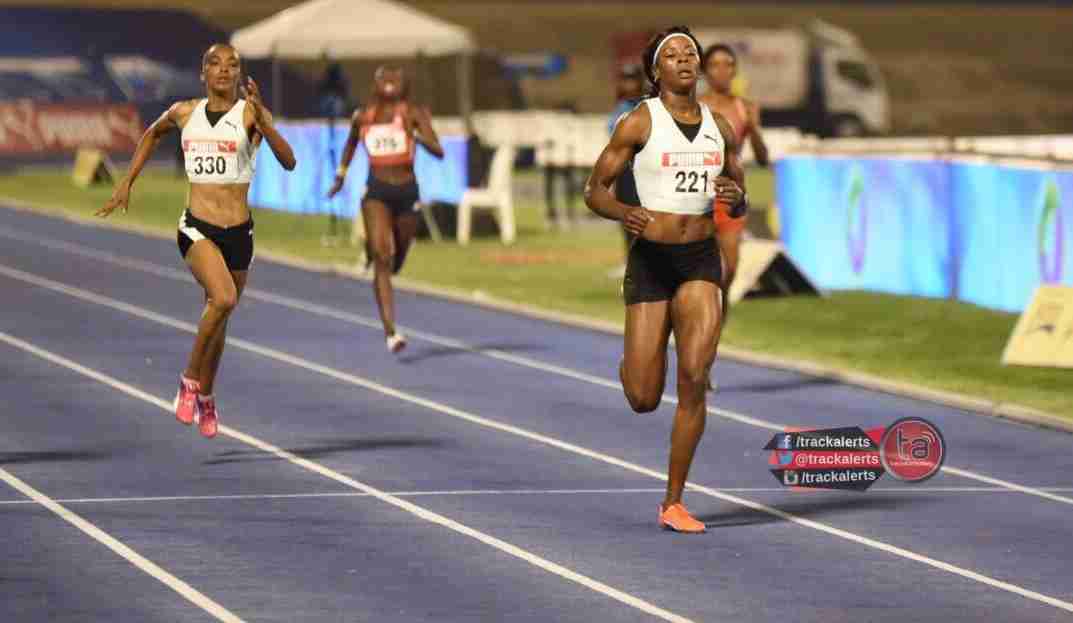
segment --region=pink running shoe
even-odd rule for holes
[[[209,438],[215,437],[218,431],[218,415],[214,397],[210,396],[207,397],[199,396],[197,398],[199,415],[198,424],[199,430],[202,436]]]
[[[175,414],[178,421],[185,425],[191,425],[196,417],[198,407],[196,397],[200,387],[199,382],[185,377],[181,375],[179,388],[174,403]]]

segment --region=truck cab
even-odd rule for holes
[[[735,92],[749,98],[761,107],[763,125],[771,127],[793,127],[822,137],[874,135],[888,133],[890,126],[889,97],[885,81],[877,64],[851,32],[817,20],[805,27],[773,29],[734,28],[700,29],[693,32],[704,47],[723,42],[735,50],[738,60],[738,75]]]
[[[847,137],[886,133],[890,127],[889,97],[884,79],[877,65],[852,34],[818,21],[809,28],[813,47],[816,52],[811,62],[817,64],[819,81],[822,85],[825,100],[817,133],[823,136]]]

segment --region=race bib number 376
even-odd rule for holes
[[[662,190],[667,194],[698,194],[714,196],[715,192],[715,179],[722,164],[722,155],[718,152],[663,152],[661,160],[661,176]]]
[[[408,148],[406,131],[394,125],[373,125],[368,130],[365,141],[367,149],[370,155],[375,157],[405,154]]]

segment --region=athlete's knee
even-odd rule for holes
[[[405,253],[398,253],[393,256],[391,264],[393,274],[397,274],[401,269],[405,261],[406,256]]]
[[[721,283],[724,287],[728,287],[734,280],[736,276],[738,265],[738,258],[736,253],[726,253],[723,259],[722,268]]]
[[[649,413],[655,411],[660,406],[661,400],[661,396],[659,392],[645,391],[633,391],[629,388],[625,388],[625,393],[627,400],[631,407],[631,409],[637,413]]]
[[[622,382],[624,393],[632,410],[638,413],[648,413],[656,410],[660,405],[662,393],[662,388],[656,383],[649,381],[633,379],[626,373],[625,364],[620,364],[620,378]]]
[[[694,360],[680,362],[678,369],[678,384],[680,388],[685,389],[703,387],[706,385],[709,373],[710,363],[698,359]]]
[[[719,284],[721,291],[728,294],[734,282],[735,274],[729,273],[722,277]],[[719,302],[722,304],[722,301]]]
[[[393,245],[386,244],[382,245],[373,245],[372,250],[372,257],[373,263],[379,268],[393,271],[396,263],[396,254]]]
[[[237,306],[238,300],[238,296],[237,291],[233,288],[222,288],[217,291],[210,292],[208,298],[208,304],[219,312],[225,314],[229,313]]]
[[[729,288],[733,282],[736,276],[736,266],[733,266],[728,263],[728,264],[722,277],[722,282],[721,284],[723,288]]]

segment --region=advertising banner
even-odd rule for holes
[[[789,255],[821,289],[861,289],[909,295],[953,298],[995,309],[1017,313],[1025,308],[1038,285],[1073,283],[1073,171],[961,162],[955,160],[888,157],[809,156],[786,157],[776,163],[776,190],[782,238]]]
[[[949,194],[949,171],[943,163],[929,161],[858,158],[794,157],[777,161],[776,190],[782,237],[790,256],[821,289],[862,289],[945,298],[952,293],[951,212],[944,203]]]
[[[145,128],[137,109],[131,104],[54,104],[37,102],[30,100],[0,102],[0,156],[40,155],[73,152],[82,147],[96,148],[106,152],[132,153]]]

